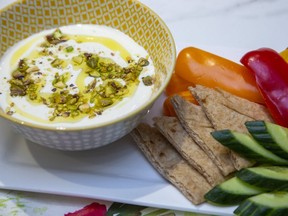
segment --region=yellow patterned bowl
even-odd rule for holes
[[[23,1],[18,1],[0,11],[0,59],[7,49],[19,41],[33,34],[43,30],[73,24],[91,24],[106,25],[120,30],[129,36],[146,49],[153,61],[156,73],[155,87],[152,96],[148,102],[134,111],[125,116],[120,118],[116,118],[112,121],[101,125],[69,129],[61,128],[52,128],[17,120],[10,116],[0,109],[0,116],[9,122],[19,132],[27,139],[39,144],[52,148],[64,150],[82,150],[96,148],[110,143],[122,137],[127,134],[141,121],[153,104],[163,91],[167,84],[174,68],[176,53],[173,37],[164,22],[156,14],[143,4],[135,0],[43,0],[27,0]]]

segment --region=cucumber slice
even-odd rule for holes
[[[270,167],[257,167],[247,168],[243,169],[236,173],[236,176],[243,181],[249,184],[269,191],[284,190],[288,190],[288,167],[272,166],[268,166]]]
[[[265,148],[278,156],[283,158],[288,159],[288,129],[279,125],[268,122],[262,121],[250,121],[245,123],[246,126],[249,132],[253,137],[256,140]]]
[[[253,139],[250,135],[233,131],[229,130],[218,130],[220,131],[215,131],[211,133],[214,138],[223,145],[240,154],[248,159],[249,159],[262,163],[268,163],[274,165],[288,165],[288,160],[286,160],[272,153],[266,149]]]
[[[207,193],[204,196],[207,201],[213,203],[213,204],[224,205],[234,205],[239,204],[239,203],[247,198],[252,196],[263,192],[263,190],[259,188],[250,185],[242,181],[238,178],[234,177],[216,186]]]
[[[286,192],[275,192],[273,193],[263,193],[249,198],[242,202],[234,212],[234,214],[238,215],[239,216],[263,216],[267,215],[272,216],[284,216],[288,215],[288,193]]]

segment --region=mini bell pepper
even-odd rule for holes
[[[178,92],[172,95],[168,96],[165,100],[163,104],[163,114],[166,116],[176,116],[176,113],[173,106],[171,102],[171,98],[175,95],[179,95],[180,96],[184,99],[188,101],[197,105],[199,105],[195,98],[193,96],[190,92],[191,91],[188,90],[184,91]]]
[[[258,91],[254,77],[250,74],[247,68],[242,65],[217,55],[205,51],[194,47],[188,47],[182,50],[181,50],[177,57],[175,68],[175,72],[178,76],[194,85],[201,85],[212,88],[220,88],[226,91],[238,96],[249,100],[254,102],[263,104],[264,101],[259,91]]]
[[[169,83],[168,84],[165,91],[167,96],[169,96],[182,91],[187,91],[189,86],[194,86],[194,84],[183,79],[175,73],[173,73]]]
[[[288,127],[288,65],[284,59],[280,54],[273,50],[268,48],[264,48],[256,50],[247,53],[240,59],[241,63],[249,69],[255,77],[257,85],[263,97],[268,109],[276,123],[283,126]]]
[[[280,52],[280,54],[282,57],[282,59],[283,57],[285,61],[288,62],[288,48],[286,48],[286,49]]]

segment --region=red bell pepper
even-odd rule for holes
[[[288,127],[288,65],[282,57],[275,51],[271,49],[267,48],[260,49],[249,52],[242,57],[241,62],[244,65],[254,74],[258,87],[271,114],[275,122],[283,126]]]

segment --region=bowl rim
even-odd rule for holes
[[[6,115],[4,111],[0,113],[0,117],[18,125],[29,127],[35,129],[51,131],[69,131],[67,132],[78,131],[91,130],[99,128],[107,127],[120,122],[125,121],[125,119],[129,119],[141,112],[149,109],[152,104],[157,100],[164,90],[168,84],[170,80],[175,67],[176,61],[176,46],[174,38],[170,30],[167,25],[157,13],[143,3],[138,0],[129,0],[136,4],[140,4],[142,8],[143,7],[150,11],[154,16],[158,18],[158,20],[163,26],[166,30],[171,39],[172,49],[172,58],[173,62],[171,66],[171,71],[168,72],[165,81],[158,90],[156,94],[152,96],[150,100],[146,103],[138,107],[131,112],[124,115],[119,118],[101,123],[93,125],[85,126],[68,127],[58,126],[53,126],[39,125],[35,123],[20,120],[12,117],[13,116]],[[0,13],[7,10],[12,6],[19,3],[23,2],[25,0],[17,0],[12,3],[1,9],[0,8]]]

